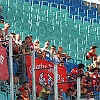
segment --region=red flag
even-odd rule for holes
[[[6,48],[2,47],[0,47],[0,80],[7,80],[9,76],[8,71],[7,61],[7,57]]]
[[[37,85],[36,83],[37,89],[37,93],[39,93],[42,88],[42,86],[41,85],[50,84],[52,86],[54,83],[54,67],[53,69],[54,65],[54,64],[50,62],[49,62],[36,58],[35,61],[35,68],[37,69],[35,75],[36,73],[36,81]],[[66,68],[61,66],[59,66],[58,69],[58,82],[66,82],[67,81],[66,74]],[[26,56],[26,64],[28,76],[30,78],[32,78],[32,70],[31,63],[32,65],[31,60],[31,56]],[[60,89],[60,87],[64,89],[62,90],[66,91],[68,88],[68,84],[59,84],[58,86]],[[30,84],[32,84],[32,81],[30,81]],[[40,85],[38,84],[42,84]],[[46,68],[48,69],[45,69]]]

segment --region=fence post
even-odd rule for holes
[[[13,53],[12,48],[12,38],[10,36],[9,41],[9,59],[10,71],[10,100],[14,100],[14,95],[13,82],[13,58],[12,57]]]
[[[35,73],[35,51],[32,51],[31,55],[32,53],[32,96],[34,100],[36,100],[36,86]]]
[[[81,97],[80,92],[80,77],[77,77],[77,100],[80,100],[80,95]]]
[[[58,66],[56,65],[54,65],[54,94],[55,100],[58,100]]]
[[[23,58],[22,60],[23,64],[23,69],[25,69],[21,71],[23,71],[23,76],[24,74],[23,79],[24,83],[26,81],[26,77],[24,76],[28,76],[26,74],[26,60],[25,59],[26,55],[23,55],[22,59]]]

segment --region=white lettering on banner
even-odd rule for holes
[[[64,78],[63,78],[62,74],[58,74],[58,80],[61,80],[59,81],[64,82]]]
[[[41,85],[45,85],[46,83],[46,81],[44,77],[44,73],[41,73],[39,78],[39,82]]]
[[[36,65],[36,67],[37,69],[48,68],[50,69],[46,69],[47,71],[54,74],[54,68],[50,68],[48,67],[52,67],[49,63],[47,67],[47,65],[43,65],[42,63],[38,65]],[[39,82],[41,85],[45,85],[46,83],[46,81],[45,76],[43,72],[41,72],[39,76]],[[51,85],[52,86],[54,84],[53,79],[53,77],[49,74],[48,73],[48,78],[47,83]],[[64,82],[65,79],[62,74],[58,74],[58,80],[60,80],[60,82]],[[29,67],[29,71],[32,75],[32,66]]]
[[[29,67],[29,71],[32,75],[32,67],[31,66]]]
[[[3,66],[4,59],[3,55],[0,55],[0,64],[2,64]]]
[[[40,69],[45,68],[52,67],[49,63],[48,66],[41,63],[38,65],[36,65],[36,69]]]
[[[52,68],[51,68],[47,70],[51,73],[54,73],[54,69]]]
[[[54,83],[52,76],[51,77],[49,73],[48,75],[48,85],[49,83],[51,87],[52,85],[53,87]]]

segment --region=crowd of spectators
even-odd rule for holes
[[[77,95],[77,88],[80,88],[81,90],[81,99],[84,100],[99,100],[100,98],[98,95],[99,95],[100,89],[100,73],[99,75],[100,67],[100,55],[99,57],[96,53],[97,46],[91,46],[90,49],[90,51],[86,53],[86,58],[87,60],[91,60],[92,63],[91,64],[87,66],[87,70],[88,71],[84,72],[84,64],[79,64],[77,68],[73,68],[70,73],[66,74],[68,75],[68,81],[71,81],[71,83],[69,87],[66,91],[67,92],[63,92],[63,88],[59,88],[58,91],[58,96],[59,100],[78,100],[76,99]],[[35,38],[31,36],[33,35],[28,36],[27,35],[23,41],[22,42],[20,35],[21,34],[10,33],[9,31],[10,25],[9,23],[5,23],[4,20],[3,16],[0,15],[0,24],[4,25],[4,27],[2,28],[0,28],[0,46],[4,47],[7,49],[7,53],[9,51],[8,44],[9,44],[8,39],[9,41],[9,37],[12,37],[13,55],[22,54],[27,55],[25,54],[30,54],[32,50],[35,50],[36,54],[35,56],[39,58],[40,59],[51,62],[55,64],[62,65],[64,65],[64,61],[65,63],[67,58],[67,60],[71,58],[71,54],[70,56],[66,53],[63,52],[63,47],[59,46],[57,50],[57,47],[54,45],[49,43],[51,42],[47,40],[44,44],[44,47],[41,47],[41,41],[37,40],[39,39],[34,39]],[[28,82],[24,82],[21,87],[18,84],[18,76],[14,76],[14,93],[18,96],[17,99],[18,100],[29,100],[29,96],[32,92],[32,88],[30,87]],[[54,86],[50,86],[48,83],[40,92],[41,93],[37,94],[37,100],[54,100]],[[9,79],[6,81],[5,81],[1,84],[2,88],[1,90],[4,92],[10,93],[9,88],[10,90],[10,83]],[[75,81],[77,77],[81,77],[80,78],[81,87],[77,87],[77,86],[76,82],[72,82]],[[14,58],[14,62],[19,63],[20,59],[19,55]],[[34,42],[32,41],[34,40]],[[97,96],[94,96],[95,95]]]

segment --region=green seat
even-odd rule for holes
[[[23,6],[22,2],[18,3],[15,3],[16,10],[17,9],[18,9],[22,11],[23,10]],[[19,0],[19,1],[20,1],[21,0]]]
[[[6,22],[8,22],[9,21],[13,23],[15,22],[15,18],[13,14],[9,13],[7,13],[7,16],[6,19],[7,17]]]
[[[0,27],[1,29],[4,28],[4,24],[0,23]]]
[[[38,16],[38,12],[34,11],[32,11],[31,14],[31,19],[34,20],[38,21],[39,20]]]
[[[7,100],[7,94],[4,92],[0,92],[0,100]]]
[[[53,2],[51,3],[50,4],[50,11],[54,13],[55,15],[58,10],[58,4]]]
[[[24,2],[23,5],[23,9],[29,12],[30,11],[31,13],[31,3],[29,2]]]
[[[90,25],[91,25],[92,27],[91,18],[87,17],[83,17],[83,25],[87,27]],[[87,21],[86,22],[86,20],[87,20]]]
[[[38,39],[38,33],[39,35],[38,30],[38,26],[34,25],[32,25],[31,30],[31,35],[32,35],[34,39]]]
[[[38,12],[38,15],[41,9],[40,6],[40,1],[37,1],[37,3],[34,3],[34,0],[32,0],[32,11]]]
[[[63,52],[68,53],[69,53],[69,46],[67,41],[62,41],[62,44],[61,45],[63,48],[64,49]]]
[[[53,37],[53,32],[48,30],[46,32],[46,40],[50,41],[51,44],[54,44]]]
[[[77,47],[76,43],[72,44],[74,43],[69,43],[69,50],[72,51],[76,52],[77,48]]]
[[[61,43],[61,32],[60,27],[58,27],[54,26],[54,30],[53,35],[54,39],[60,41]]]
[[[59,11],[57,11],[56,14],[56,19],[59,20],[65,21],[65,16]]]
[[[16,15],[15,17],[15,21],[20,23],[24,20],[22,20],[22,16]]]
[[[46,30],[46,23],[42,21],[40,21],[39,24],[39,29]]]
[[[22,38],[22,28],[23,30],[22,26],[22,22],[16,22],[14,25],[14,33],[19,33],[21,36],[21,40]]]
[[[48,31],[53,32],[54,30],[53,29],[53,25],[52,24],[48,24],[47,22],[46,27],[46,31]]]
[[[74,15],[74,23],[77,24],[83,24],[82,19],[82,17],[78,15]],[[76,19],[77,16],[78,19]]]
[[[49,11],[50,10],[49,3],[48,1],[42,1],[41,6],[41,10],[44,10],[42,11],[47,10]]]
[[[78,52],[77,55],[77,60],[81,60],[82,62],[83,64],[84,62],[84,57],[85,57],[83,52]]]
[[[66,28],[62,28],[62,32],[61,37],[62,37],[61,42],[62,40],[62,46],[63,44],[64,43],[69,44],[69,30],[66,26]]]
[[[44,21],[44,23],[47,19],[46,14],[42,12],[39,14],[38,15],[38,20],[40,21]]]
[[[77,57],[77,55],[75,51],[69,51],[68,55],[76,61]]]
[[[30,19],[31,15],[30,11],[26,10],[23,10],[23,16],[22,14],[23,18],[27,18]]]
[[[58,48],[60,45],[61,47],[61,41],[60,41],[56,39],[53,40],[55,41],[53,41],[55,46]]]

